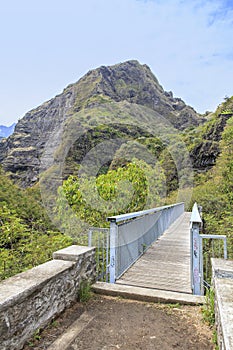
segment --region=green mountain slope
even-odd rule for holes
[[[71,244],[71,239],[63,235],[53,227],[45,211],[40,202],[40,197],[37,189],[24,191],[14,185],[10,179],[0,170],[0,280],[44,262],[51,258],[53,251]]]
[[[233,116],[227,122],[226,126],[222,134],[222,139],[219,146],[220,153],[216,160],[216,164],[207,174],[203,175],[199,178],[199,184],[194,188],[193,199],[203,206],[206,233],[212,234],[225,234],[228,238],[228,250],[229,258],[233,259],[233,214],[232,210],[233,204]]]

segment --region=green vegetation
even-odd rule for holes
[[[199,184],[195,188],[193,194],[193,202],[196,201],[203,206],[203,216],[205,223],[205,233],[224,234],[228,237],[228,252],[229,258],[233,259],[233,216],[232,212],[233,202],[233,127],[233,118],[229,118],[226,126],[222,135],[222,139],[220,143],[220,148],[221,152],[216,162],[216,166],[206,174],[199,176],[198,180]]]
[[[233,117],[229,116],[225,120],[219,115],[222,110],[232,109],[233,105],[233,97],[226,100],[223,104],[219,106],[217,110],[205,124],[194,129],[183,135],[183,139],[187,147],[194,159],[194,166],[198,164],[198,160],[203,159],[208,163],[208,157],[213,156],[212,150],[215,148],[215,161],[211,169],[207,166],[200,172],[195,173],[194,185],[191,202],[186,206],[186,210],[191,210],[195,201],[203,207],[204,234],[218,234],[227,235],[228,257],[233,260],[233,215],[232,211],[233,203]],[[172,203],[176,201],[177,195],[176,191],[170,193],[167,202]],[[180,195],[185,199],[186,197],[186,189],[180,191]]]
[[[72,241],[70,237],[65,236],[59,232],[52,226],[46,213],[39,201],[39,193],[37,189],[20,190],[0,169],[0,224],[0,279],[6,278],[51,259],[52,252],[66,246],[70,245]]]
[[[233,114],[233,110],[227,109],[229,110],[224,110],[220,113],[223,114]]]
[[[90,282],[84,280],[84,281],[81,282],[78,293],[78,301],[82,302],[86,302],[92,297],[91,286]]]
[[[40,341],[41,337],[41,335],[42,329],[40,328],[38,328],[34,333],[30,340],[29,340],[27,344],[29,345],[27,346],[34,348],[37,342]]]
[[[202,308],[203,318],[205,322],[212,326],[215,324],[215,299],[214,290],[211,288],[206,290],[205,299],[205,303],[203,307]]]
[[[205,303],[202,308],[203,319],[207,324],[213,328],[213,336],[212,340],[215,345],[215,349],[218,350],[219,348],[217,344],[217,332],[215,328],[215,294],[213,289],[211,288],[206,290],[205,299]]]
[[[96,177],[84,177],[80,179],[76,176],[71,176],[63,182],[63,187],[59,189],[59,194],[57,202],[57,215],[61,220],[63,217],[62,225],[63,231],[69,234],[76,230],[76,234],[80,236],[77,227],[71,227],[71,220],[67,220],[66,214],[67,212],[65,203],[67,199],[69,205],[72,207],[74,215],[86,222],[91,226],[103,227],[107,227],[106,217],[123,213],[136,211],[161,205],[164,199],[163,197],[165,181],[165,177],[159,166],[152,167],[145,162],[134,159],[124,167],[120,167],[115,170],[109,170],[106,174],[102,174]],[[78,242],[83,242],[81,236]]]

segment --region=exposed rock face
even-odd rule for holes
[[[202,141],[191,151],[190,156],[193,162],[193,166],[195,170],[201,171],[205,171],[209,169],[215,165],[216,159],[220,153],[220,143],[219,145],[220,140],[228,119],[232,117],[233,113],[223,114],[219,114],[216,122],[212,124],[210,128],[209,127],[203,137]]]
[[[23,188],[31,185],[38,181],[38,176],[40,164],[40,159],[47,141],[56,128],[64,122],[68,117],[81,110],[89,110],[108,102],[114,101],[119,102],[126,101],[147,107],[158,112],[173,124],[175,128],[182,130],[188,127],[197,125],[203,121],[194,110],[194,109],[188,106],[179,98],[174,98],[172,92],[165,92],[147,65],[141,65],[136,61],[130,61],[123,63],[108,67],[101,67],[95,70],[89,72],[75,84],[70,85],[59,95],[35,109],[29,112],[17,123],[14,133],[7,139],[0,142],[0,161],[3,167]],[[59,146],[60,138],[58,134],[54,141],[54,147]]]
[[[197,125],[200,123],[200,119],[194,109],[187,105],[179,98],[173,98],[172,92],[165,92],[160,84],[147,65],[141,65],[136,61],[130,61],[123,63],[108,67],[101,67],[94,71],[89,72],[83,79],[92,81],[93,74],[96,77],[95,86],[88,96],[85,96],[87,106],[93,105],[87,99],[99,94],[106,96],[117,102],[126,100],[126,101],[149,107],[169,119],[174,126],[180,129],[184,129],[189,126]]]

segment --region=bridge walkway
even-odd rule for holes
[[[135,263],[121,278],[116,281],[117,284],[139,287],[190,294],[192,294],[190,276],[190,219],[191,213],[185,211],[165,232],[146,252],[142,257],[138,259]]]

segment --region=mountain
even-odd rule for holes
[[[14,130],[16,123],[12,124],[12,125],[8,127],[6,126],[0,125],[0,139],[3,138],[5,138],[11,135],[14,131]]]
[[[204,120],[192,107],[188,106],[179,98],[174,98],[172,92],[166,92],[162,87],[147,65],[141,65],[138,61],[133,60],[107,67],[103,66],[97,69],[90,71],[76,83],[69,85],[62,93],[29,112],[18,122],[12,135],[0,142],[0,162],[4,170],[10,173],[12,178],[22,187],[30,186],[37,182],[41,163],[41,158],[44,153],[46,144],[51,140],[47,157],[48,162],[65,138],[62,130],[67,128],[67,122],[71,117],[75,117],[76,123],[72,128],[78,131],[81,127],[86,126],[86,133],[76,143],[76,149],[72,148],[75,155],[75,162],[79,163],[97,140],[103,138],[110,139],[112,134],[123,136],[144,136],[139,126],[145,119],[145,125],[149,115],[153,119],[159,112],[176,130],[182,130],[202,124]],[[97,119],[102,120],[105,115],[115,121],[115,125],[111,129],[98,127],[100,123]],[[116,126],[117,121],[123,120],[127,114],[127,123],[138,119],[137,125],[133,127]],[[70,168],[74,167],[74,157],[69,151],[68,158],[72,158],[72,164],[65,170],[69,174]],[[90,130],[93,125],[97,125],[95,131]],[[149,137],[149,127],[147,135]]]

